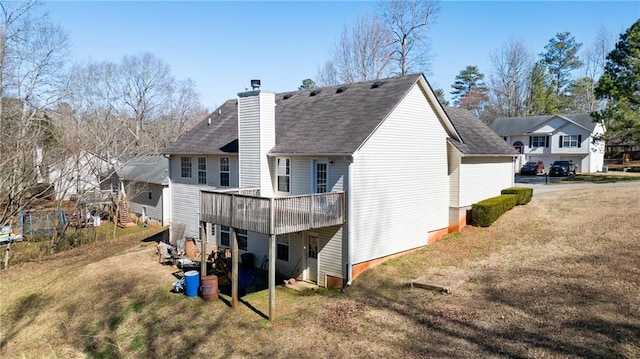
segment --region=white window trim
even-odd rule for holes
[[[568,148],[578,147],[579,141],[578,142],[579,135],[563,135],[562,140],[563,138],[563,147]]]
[[[236,236],[238,239],[238,249],[243,251],[247,251],[249,250],[248,243],[248,231],[241,230],[235,229],[234,231]],[[245,238],[246,246],[244,249],[240,247],[240,237],[244,237]],[[240,233],[240,231],[244,231],[246,233],[242,234]],[[230,240],[232,240],[231,237]]]
[[[219,162],[219,183],[220,187],[230,187],[231,183],[230,170],[230,158],[228,157],[221,157],[218,162]],[[227,174],[228,180],[228,184],[223,186],[222,182],[222,174]],[[223,170],[223,165],[221,160],[226,159],[226,170]]]
[[[278,157],[276,160],[276,181],[277,191],[283,193],[291,193],[291,188],[292,184],[291,179],[291,159],[286,157]],[[286,191],[280,189],[280,177],[286,177],[288,180],[288,184],[287,182],[288,187]],[[281,161],[283,160],[284,166],[280,166]]]
[[[546,143],[546,137],[548,136],[541,136],[537,135],[539,136],[532,136],[532,147],[545,147]]]
[[[198,175],[198,184],[207,184],[207,162],[206,157],[198,157],[197,161],[198,163],[198,169],[197,167]],[[201,159],[204,159],[204,169],[203,171],[200,167],[201,163]],[[201,177],[199,176],[203,173],[204,175],[204,183],[201,183],[200,180]]]
[[[291,250],[290,239],[288,235],[280,235],[276,236],[276,246],[281,245],[283,245],[287,247],[287,260],[277,258],[277,247],[276,250],[276,257],[278,261],[285,262],[290,262],[291,258]]]
[[[220,225],[220,246],[229,247],[231,246],[231,233],[230,227]],[[223,238],[223,234],[227,234],[229,243],[225,244],[222,243]],[[223,229],[226,227],[228,229]]]
[[[192,162],[191,157],[180,157],[180,174],[181,178],[192,178]],[[188,161],[189,176],[184,176],[184,170],[187,168],[184,166],[182,166],[187,164]]]
[[[320,160],[314,160],[312,166],[313,181],[312,186],[313,193],[319,193],[318,190],[317,166],[319,164],[325,164],[326,168],[325,189],[325,192],[322,193],[326,193],[330,192],[329,189],[329,161],[324,159]]]

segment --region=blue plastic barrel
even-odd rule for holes
[[[185,295],[189,297],[195,297],[198,295],[199,281],[199,272],[194,270],[193,271],[189,271],[185,273]]]

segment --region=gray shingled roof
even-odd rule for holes
[[[133,181],[157,184],[168,184],[168,159],[161,155],[154,154],[134,158],[127,160],[121,165],[116,168],[116,171],[121,180]]]
[[[415,74],[405,76],[338,86],[302,90],[276,94],[276,144],[271,153],[306,154],[353,154],[423,75]],[[163,152],[169,154],[214,154],[237,153],[237,107],[235,99],[227,101],[191,130],[185,133],[171,146]],[[377,87],[373,83],[380,83]]]
[[[444,107],[445,111],[461,138],[463,142],[458,141],[450,138],[449,142],[455,146],[463,155],[500,155],[511,156],[518,153],[499,136],[469,111],[461,108]]]
[[[527,134],[548,120],[557,116],[562,117],[592,132],[595,128],[596,124],[594,123],[590,114],[560,114],[558,115],[549,115],[520,117],[512,117],[498,118],[494,120],[490,127],[494,131],[500,136],[519,135]]]
[[[344,85],[302,90],[276,94],[276,146],[269,152],[274,153],[307,155],[328,154],[353,154],[359,147],[397,105],[422,75],[415,74],[399,77]],[[173,145],[166,149],[163,153],[181,155],[238,153],[237,120],[237,101],[233,99],[226,102],[192,129],[181,136]],[[463,142],[453,139],[449,139],[463,154],[513,155],[513,149],[467,110],[448,108],[446,111]]]

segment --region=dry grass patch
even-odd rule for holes
[[[408,256],[397,258],[362,274],[345,293],[333,289],[302,293],[277,287],[275,321],[270,322],[262,316],[268,311],[267,291],[246,295],[238,308],[232,310],[224,300],[209,302],[170,292],[175,267],[158,265],[154,247],[138,240],[103,247],[98,243],[79,252],[60,253],[42,262],[16,266],[0,274],[0,289],[2,293],[0,355],[4,357],[220,357],[241,358],[264,357],[330,358],[339,357],[538,357],[640,357],[640,266],[637,259],[640,252],[640,186],[556,192],[535,199],[527,205],[514,208],[488,228],[468,227]],[[424,275],[444,271],[466,275],[470,280],[448,296],[405,286],[408,281]]]

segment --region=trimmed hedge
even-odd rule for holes
[[[519,187],[511,187],[502,190],[500,194],[515,194],[517,197],[517,205],[523,205],[528,203],[531,201],[533,194],[533,188]]]
[[[502,195],[481,201],[472,205],[472,220],[474,225],[484,227],[488,227],[494,222],[503,214],[514,207],[515,207],[518,201],[518,196],[514,194],[502,194]]]

